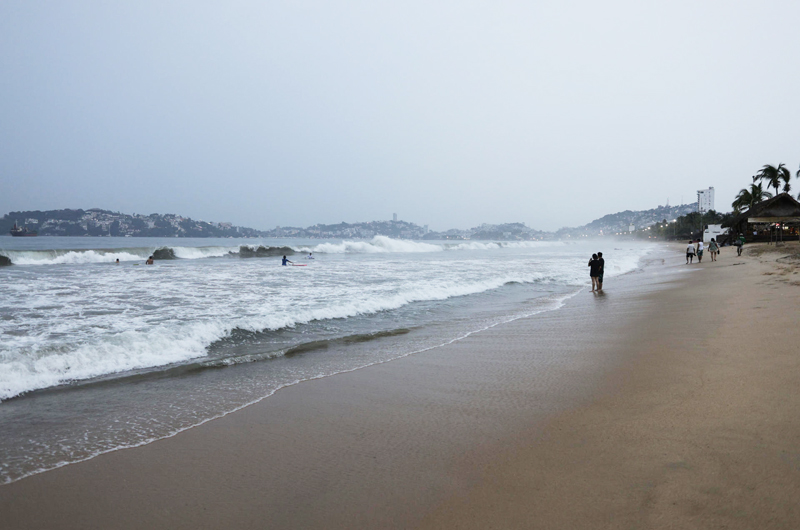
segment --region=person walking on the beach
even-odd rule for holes
[[[704,249],[704,244],[702,240],[703,239],[699,239],[697,245],[697,252],[698,262],[699,264],[702,260]]]
[[[686,252],[686,263],[688,264],[693,263],[693,259],[695,254],[695,249],[694,242],[690,240],[687,247]]]
[[[741,256],[742,252],[742,248],[744,243],[744,238],[745,237],[741,236],[735,240],[734,244],[737,248],[737,256]]]
[[[715,238],[711,238],[711,240],[708,247],[710,252],[712,262],[717,261],[716,257],[720,250],[719,246],[715,240]]]
[[[593,254],[591,259],[589,261],[588,265],[590,268],[590,275],[592,283],[592,288],[591,292],[599,291],[599,284],[598,280],[600,265],[597,254]]]
[[[597,253],[599,265],[598,284],[598,290],[603,290],[604,265],[604,261],[602,251]]]

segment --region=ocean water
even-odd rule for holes
[[[139,445],[174,434],[266,398],[287,385],[357,369],[430,349],[505,322],[554,310],[589,284],[587,261],[594,251],[604,251],[607,278],[633,271],[654,246],[646,243],[608,241],[609,248],[598,248],[598,242],[427,242],[394,240],[380,236],[368,241],[105,238],[0,238],[0,253],[15,264],[0,268],[0,476],[1,483],[121,448]],[[166,258],[148,267],[143,260],[157,250]],[[282,267],[279,256],[287,251],[297,266]]]

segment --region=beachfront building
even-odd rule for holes
[[[697,191],[697,202],[698,212],[702,214],[706,213],[711,210],[714,210],[714,187],[710,187],[707,189]]]
[[[765,241],[769,242],[800,238],[800,203],[787,193],[781,193],[775,197],[758,203],[751,209],[740,214],[732,219],[728,223],[724,223],[722,227],[730,227],[730,235],[734,238],[742,237],[748,242]]]
[[[703,233],[703,241],[707,244],[713,237],[716,241],[720,241],[720,237],[727,232],[727,229],[723,229],[721,224],[710,224],[706,225]]]

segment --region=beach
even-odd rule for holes
[[[367,367],[286,387],[254,405],[147,445],[115,451],[0,486],[0,509],[4,528],[743,528],[800,528],[800,407],[797,315],[800,287],[795,243],[780,248],[748,247],[741,258],[727,247],[717,262],[685,265],[681,244],[667,247],[647,259],[642,270],[607,279],[602,295],[583,291],[565,301],[562,308],[500,324],[443,346]]]

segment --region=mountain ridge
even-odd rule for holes
[[[269,231],[237,226],[224,222],[208,222],[172,214],[125,214],[97,208],[84,209],[39,210],[10,212],[0,219],[0,234],[7,234],[15,222],[44,236],[190,237],[253,238],[257,237],[278,238],[286,237],[327,239],[332,238],[369,238],[379,235],[405,239],[547,240],[566,237],[610,235],[629,231],[631,225],[638,229],[697,211],[696,202],[677,206],[661,206],[647,210],[630,210],[609,214],[578,227],[565,227],[553,232],[542,231],[531,228],[520,222],[496,224],[482,224],[467,230],[453,229],[436,232],[408,221],[375,221],[352,223],[324,224],[320,223],[307,227],[277,227]]]

